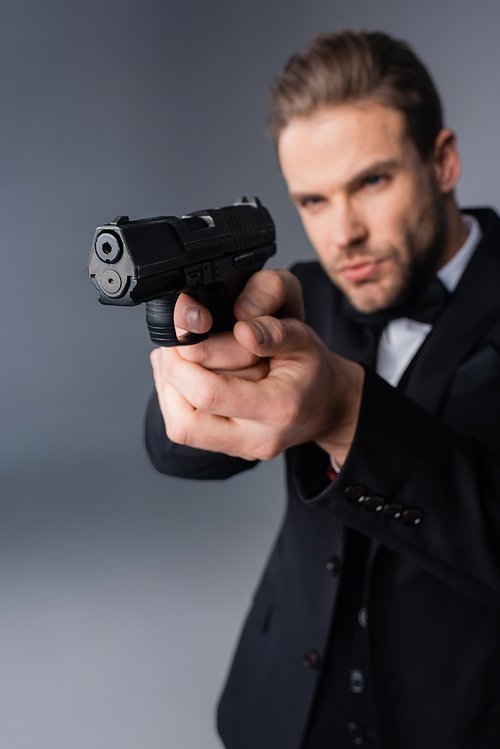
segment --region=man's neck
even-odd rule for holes
[[[460,250],[467,238],[469,231],[462,221],[461,215],[452,193],[445,200],[445,208],[447,231],[447,239],[444,253],[440,262],[439,269],[446,265],[456,253]]]

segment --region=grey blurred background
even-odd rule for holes
[[[217,749],[213,710],[250,597],[280,522],[284,498],[280,459],[226,483],[184,482],[157,475],[148,462],[142,443],[143,412],[152,384],[144,309],[102,308],[85,272],[94,228],[121,213],[136,218],[225,205],[241,195],[257,194],[271,211],[278,226],[279,266],[312,254],[288,199],[264,130],[267,84],[291,53],[316,32],[347,27],[383,30],[409,40],[433,72],[444,100],[448,124],[456,128],[465,166],[458,196],[462,204],[500,206],[498,127],[499,120],[500,6],[496,0],[342,0],[274,1],[128,0],[3,0],[0,12],[1,307],[0,594],[0,748],[5,749]]]

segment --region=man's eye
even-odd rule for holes
[[[378,184],[383,180],[383,176],[381,175],[371,175],[365,179],[365,184],[371,186]]]
[[[309,197],[304,197],[300,202],[301,207],[307,208],[308,207],[313,207],[321,203],[324,199],[320,196],[307,196]]]

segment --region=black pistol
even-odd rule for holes
[[[257,198],[242,198],[231,206],[198,211],[181,217],[167,216],[129,221],[128,216],[120,216],[109,224],[96,228],[88,266],[89,276],[100,293],[99,301],[104,304],[130,306],[146,303],[146,318],[151,340],[157,345],[165,347],[196,343],[207,338],[208,334],[187,333],[177,339],[173,318],[175,302],[181,292],[186,292],[197,299],[210,310],[213,318],[212,332],[231,330],[234,324],[233,305],[249,277],[262,268],[267,259],[276,253],[275,226],[270,214]]]

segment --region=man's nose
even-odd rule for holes
[[[333,209],[331,228],[331,240],[336,246],[346,249],[357,245],[366,240],[368,234],[366,225],[359,213],[348,200],[344,199],[337,202]]]

